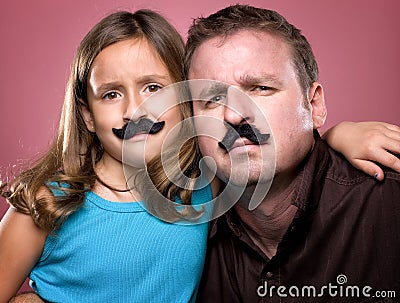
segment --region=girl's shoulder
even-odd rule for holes
[[[53,182],[50,182],[46,183],[46,188],[55,196],[66,196],[66,194],[65,189],[69,189],[70,187],[68,183],[64,183],[52,181]]]
[[[211,186],[209,183],[207,184],[194,190],[192,194],[192,205],[196,205],[201,204],[212,201],[213,197],[212,190],[211,191]]]

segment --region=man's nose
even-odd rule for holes
[[[230,86],[227,91],[226,102],[224,106],[224,121],[232,125],[239,125],[245,122],[252,123],[252,118],[251,109],[249,108],[250,104],[248,101],[249,97],[242,91],[234,86]]]

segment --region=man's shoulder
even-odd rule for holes
[[[356,168],[341,154],[337,152],[328,146],[327,145],[327,149],[329,156],[330,164],[327,170],[326,178],[330,180],[339,184],[351,186],[353,185],[365,183],[370,183],[374,185],[384,185],[391,182],[399,182],[400,186],[400,174],[393,170],[389,168],[381,166],[383,170],[385,175],[385,179],[383,182],[379,181],[360,170]]]

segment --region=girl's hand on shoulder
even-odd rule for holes
[[[379,180],[383,180],[384,174],[382,169],[379,164],[390,168],[400,173],[400,127],[392,124],[381,122],[341,122],[330,129],[322,136],[328,143],[333,148],[344,155],[352,165]]]

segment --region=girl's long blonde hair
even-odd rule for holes
[[[174,27],[160,15],[150,10],[140,10],[134,13],[126,12],[117,12],[106,17],[93,27],[81,42],[72,65],[65,96],[58,132],[49,150],[29,168],[16,177],[12,182],[1,185],[1,194],[20,212],[31,215],[35,223],[41,228],[49,232],[53,231],[73,212],[83,204],[85,192],[92,188],[96,180],[95,165],[103,155],[102,146],[97,136],[87,130],[81,110],[82,105],[88,107],[87,92],[87,79],[90,68],[95,58],[103,49],[112,44],[132,38],[144,38],[152,45],[168,69],[172,79],[177,82],[184,80],[183,70],[184,50],[184,43],[181,37]],[[171,199],[179,195],[184,204],[189,204],[191,199],[191,190],[179,188],[167,178],[159,158],[155,158],[148,163],[149,173],[151,180],[159,192]],[[180,169],[190,177],[198,175],[197,163],[198,153],[195,137],[185,142],[179,152]],[[51,182],[56,182],[68,185],[61,188],[65,194],[55,197],[44,196],[38,199],[38,190]],[[190,117],[192,112],[191,106],[186,102],[179,105],[182,119]],[[146,192],[142,193],[146,201]]]

